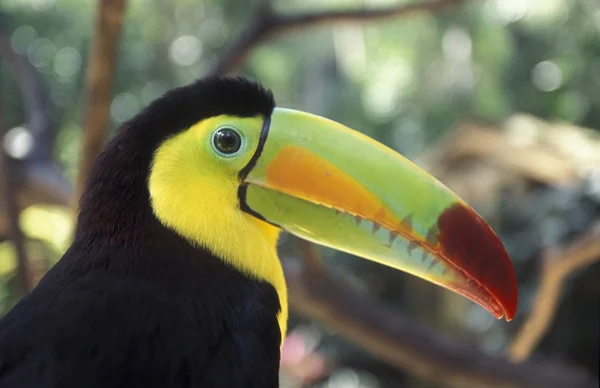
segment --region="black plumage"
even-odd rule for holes
[[[258,114],[268,117],[274,108],[272,94],[255,83],[239,78],[211,78],[168,92],[119,129],[92,168],[81,203],[74,242],[59,262],[47,273],[38,286],[0,321],[0,388],[141,387],[147,388],[212,387],[278,387],[280,331],[276,317],[280,304],[274,287],[267,283],[246,277],[206,250],[194,246],[158,221],[151,210],[147,182],[152,155],[163,140],[203,119],[221,114],[249,117]]]

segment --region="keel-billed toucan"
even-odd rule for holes
[[[394,151],[336,122],[295,110],[276,108],[271,92],[246,78],[207,78],[166,93],[122,126],[93,165],[81,202],[73,243],[58,263],[43,278],[37,286],[0,321],[0,388],[191,387],[253,387],[277,387],[280,349],[288,314],[285,278],[275,249],[281,229],[308,240],[400,269],[464,295],[499,317],[513,318],[517,305],[517,285],[512,265],[498,237],[471,208],[439,182]]]

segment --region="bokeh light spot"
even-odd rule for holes
[[[472,51],[472,41],[470,35],[464,29],[455,27],[447,30],[444,34],[442,40],[442,46],[444,54],[447,58],[450,58],[454,61],[463,61],[470,60]]]
[[[29,0],[31,8],[37,11],[45,11],[49,10],[55,6],[56,2],[56,0]]]
[[[528,1],[524,0],[495,0],[493,3],[495,13],[497,18],[502,22],[506,24],[515,22],[521,19],[525,16],[528,9]]]
[[[82,62],[81,57],[77,50],[71,47],[67,47],[58,51],[54,59],[54,71],[59,77],[63,77],[67,78],[75,76],[79,71],[81,67]]]
[[[3,147],[6,153],[13,158],[18,159],[24,159],[31,151],[34,145],[34,141],[33,137],[27,129],[27,128],[18,126],[11,129],[4,135]]]
[[[51,66],[53,60],[56,53],[56,49],[52,42],[45,38],[41,38],[34,41],[29,47],[27,51],[27,55],[29,60],[32,65],[39,69],[45,69]]]
[[[558,89],[561,85],[563,79],[563,75],[561,70],[554,62],[550,61],[543,61],[534,66],[532,73],[532,81],[535,87],[540,90],[547,92],[552,91]]]
[[[329,388],[357,388],[361,387],[361,383],[358,374],[354,370],[348,369],[343,369],[333,373],[330,377],[328,382],[326,386]]]
[[[188,66],[192,65],[198,61],[202,52],[202,45],[199,39],[191,35],[184,35],[175,39],[170,46],[169,53],[172,61],[182,66]]]
[[[22,25],[14,30],[11,36],[11,45],[14,51],[20,54],[26,54],[29,47],[33,42],[37,39],[38,35],[35,29],[28,25]]]
[[[129,119],[135,115],[140,108],[138,99],[131,93],[126,92],[116,95],[111,104],[110,109],[111,115],[115,121],[119,122],[123,122]]]
[[[409,62],[398,58],[395,60],[391,60],[375,65],[370,65],[368,69],[368,83],[365,84],[365,91],[363,97],[363,105],[373,119],[387,120],[397,113],[404,97],[409,94],[412,90],[414,79],[414,72]]]

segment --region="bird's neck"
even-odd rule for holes
[[[84,193],[81,199],[75,234],[75,241],[84,241],[106,247],[125,247],[134,251],[143,250],[145,245],[152,245],[157,234],[163,233],[149,206],[149,197],[147,188],[148,164],[152,154],[152,149],[143,145],[133,131],[122,130],[107,145],[90,170]],[[133,146],[139,143],[143,146]]]

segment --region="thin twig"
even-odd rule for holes
[[[355,291],[344,282],[325,273],[318,275],[307,269],[304,260],[291,259],[285,261],[285,270],[289,293],[290,307],[296,312],[322,323],[349,341],[361,347],[381,360],[410,374],[427,380],[464,387],[518,387],[573,388],[598,386],[585,372],[552,362],[530,362],[515,364],[504,358],[490,355],[479,350],[454,341],[426,328],[396,312],[393,307]]]
[[[600,259],[600,220],[583,236],[565,248],[548,250],[543,256],[541,266],[541,278],[532,307],[530,314],[513,341],[508,351],[509,358],[516,363],[527,359],[544,336],[548,332],[560,302],[561,291],[566,280],[572,273]]]
[[[1,194],[4,199],[5,209],[8,221],[8,236],[14,247],[17,258],[17,271],[18,285],[17,296],[21,297],[28,293],[33,287],[33,281],[29,270],[28,259],[25,245],[26,240],[19,223],[20,209],[18,204],[16,192],[9,165],[10,161],[6,152],[3,140],[5,133],[2,123],[1,110],[0,112],[0,185],[2,188]]]
[[[325,24],[366,22],[396,17],[408,16],[420,12],[434,12],[446,7],[462,4],[466,0],[436,0],[369,9],[365,8],[345,11],[336,10],[304,12],[289,14],[275,13],[270,6],[270,2],[266,0],[256,13],[253,20],[242,34],[235,40],[231,44],[208,74],[213,75],[222,75],[230,72],[241,64],[247,57],[254,47],[275,36],[280,36],[286,33],[302,28],[307,28]]]
[[[88,70],[86,76],[87,100],[80,151],[80,162],[76,189],[73,199],[73,208],[77,209],[80,196],[83,191],[89,170],[100,152],[108,136],[109,109],[111,100],[112,86],[116,67],[117,47],[121,33],[126,5],[126,0],[98,0],[96,24],[92,46],[88,60]]]

